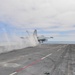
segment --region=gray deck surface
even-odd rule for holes
[[[51,75],[55,75],[56,72],[56,75],[58,74],[56,70],[60,70],[60,72],[63,71],[63,73],[59,75],[63,75],[68,72],[68,71],[67,67],[68,68],[67,64],[70,64],[66,62],[70,60],[65,60],[70,58],[69,55],[70,52],[69,51],[66,55],[66,50],[69,50],[71,45],[71,49],[73,53],[72,52],[72,56],[73,64],[72,62],[73,67],[75,67],[75,58],[74,60],[75,55],[74,53],[75,47],[74,47],[75,45],[59,44],[58,45],[56,44],[50,45],[52,44],[41,44],[43,45],[39,45],[33,48],[34,47],[28,48],[27,48],[19,50],[15,50],[11,52],[0,54],[0,75],[12,75],[10,74],[15,75],[49,75],[53,74]],[[44,59],[40,61],[35,62],[37,61],[35,60],[38,60],[44,57]],[[20,70],[22,68],[28,65],[28,67],[22,70]],[[18,70],[19,70],[21,71],[19,71],[15,74],[12,74]],[[36,64],[31,64],[34,62]],[[73,71],[75,69],[73,68],[72,68]],[[47,74],[50,73],[51,73],[51,74]]]

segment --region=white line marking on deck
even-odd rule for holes
[[[51,55],[53,54],[51,53],[45,56],[46,57],[41,58],[42,60],[50,56]]]
[[[25,66],[22,68],[18,70],[13,73],[9,74],[11,75],[14,75],[19,72],[35,64],[48,57],[53,54],[51,53],[47,55],[39,60],[37,60],[26,66]]]
[[[18,72],[13,72],[15,73],[11,73],[10,75],[14,75]]]

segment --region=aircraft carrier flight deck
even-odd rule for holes
[[[41,44],[35,47],[31,47],[22,49],[16,50],[9,52],[0,54],[0,75],[75,75],[75,45],[73,44],[74,45],[70,44],[72,45],[68,44]]]

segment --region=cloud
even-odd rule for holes
[[[56,15],[56,19],[58,19],[63,25],[67,25],[70,26],[75,24],[75,12],[73,11],[74,12],[71,11],[69,12],[68,12],[61,14],[57,16]]]
[[[39,27],[37,26],[42,27],[47,27],[51,25],[50,22],[55,22],[57,21],[52,18],[52,17],[57,14],[58,14],[58,10],[57,12],[54,8],[53,9],[49,0],[45,1],[47,0],[36,0],[38,1],[32,0],[10,0],[12,1],[8,0],[2,0],[4,1],[0,1],[0,12],[1,10],[0,14],[0,18],[1,16],[0,20],[4,22],[9,23],[16,26],[20,26],[23,27],[21,26],[26,27],[30,27],[28,26],[33,27],[31,26],[35,27]]]
[[[69,31],[75,30],[75,26],[74,28],[75,22],[75,0],[0,0],[0,21],[10,25],[16,26],[16,27],[28,29],[28,27],[31,31],[32,33],[32,30],[37,28],[38,29],[48,32],[51,32],[54,31],[59,33],[52,33],[52,35],[60,35],[59,32],[64,32]],[[71,32],[70,34],[72,34]]]
[[[63,31],[70,31],[75,30],[75,28],[71,27],[61,27],[57,28],[48,28],[43,30],[50,31],[60,31],[58,32]]]
[[[75,11],[75,0],[51,0],[52,4],[53,7],[61,13],[72,11]]]

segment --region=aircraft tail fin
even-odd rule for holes
[[[37,30],[35,29],[33,33],[33,35],[37,36]]]

